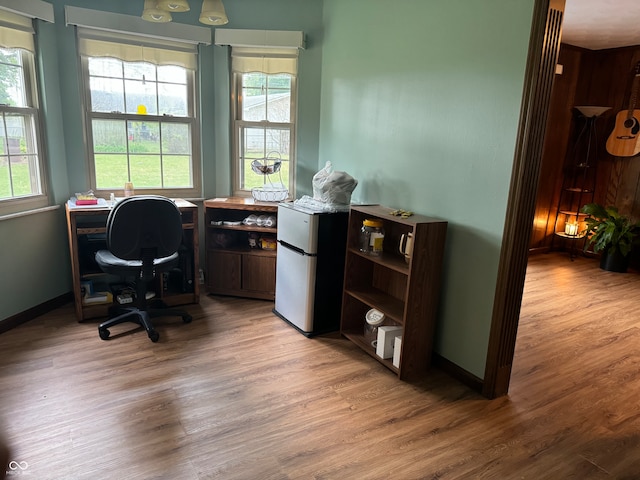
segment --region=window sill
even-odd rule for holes
[[[16,218],[23,217],[35,214],[43,213],[54,210],[60,209],[60,205],[55,205],[53,206],[43,207],[4,215],[0,215],[0,221],[8,220]]]

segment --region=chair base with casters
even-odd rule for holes
[[[104,273],[126,277],[135,277],[135,299],[133,304],[111,306],[109,310],[110,319],[99,325],[98,332],[101,339],[106,340],[110,337],[109,328],[124,322],[133,322],[143,327],[152,342],[158,342],[159,336],[151,321],[153,317],[168,316],[181,316],[185,324],[191,322],[192,318],[186,311],[170,308],[158,300],[147,301],[147,284],[155,279],[157,274],[170,271],[180,262],[178,250],[182,237],[182,224],[179,211],[173,202],[165,197],[148,195],[129,197],[116,205],[107,219],[107,250],[98,250],[95,254],[95,260]]]
[[[98,328],[100,339],[107,340],[110,336],[109,328],[115,325],[126,322],[133,322],[138,324],[146,330],[148,336],[153,343],[159,341],[159,334],[154,328],[151,319],[155,317],[166,316],[178,316],[182,317],[184,323],[190,323],[192,318],[189,314],[181,310],[165,308],[150,308],[145,311],[139,310],[134,307],[127,308],[119,307],[115,307],[113,311],[120,314],[100,324]]]
[[[110,336],[109,327],[127,322],[136,323],[144,328],[152,342],[157,342],[160,334],[155,330],[151,318],[177,316],[182,318],[184,323],[191,323],[192,317],[185,310],[169,308],[162,302],[157,300],[147,300],[146,296],[147,290],[146,281],[137,277],[135,284],[136,292],[134,305],[111,306],[109,310],[110,319],[101,323],[98,328],[100,339],[107,340]],[[106,250],[101,250],[96,253],[96,261],[104,272],[115,274],[122,273],[122,268],[140,269],[142,261],[122,261]],[[178,262],[178,253],[171,256],[153,260],[154,272],[159,273],[168,271],[176,266]]]

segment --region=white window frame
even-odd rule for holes
[[[295,198],[296,156],[297,96],[297,75],[291,75],[290,106],[290,113],[289,122],[271,122],[267,120],[257,121],[242,120],[243,105],[242,84],[243,72],[232,72],[233,91],[231,96],[236,100],[232,105],[233,128],[232,168],[233,174],[233,191],[235,196],[251,196],[251,189],[242,188],[242,182],[244,163],[244,156],[243,131],[248,128],[268,128],[288,130],[290,135],[289,156],[288,161],[289,175],[287,180],[283,179],[289,192],[289,198]],[[278,174],[273,174],[269,180],[275,183],[280,181]]]
[[[3,30],[2,39],[2,48],[18,50],[21,58],[22,70],[25,93],[26,106],[18,106],[0,105],[0,128],[6,129],[4,122],[5,115],[19,114],[29,118],[33,128],[27,128],[26,135],[32,148],[30,163],[32,164],[30,180],[32,193],[25,195],[15,195],[0,199],[0,216],[10,215],[45,207],[49,205],[46,171],[46,160],[43,147],[43,129],[39,102],[35,55],[35,35],[32,25],[32,15],[26,16],[20,15],[14,10],[6,11],[0,6],[0,26]],[[10,158],[10,151],[7,144],[5,150]],[[46,20],[51,21],[49,15],[44,15]],[[4,41],[11,42],[15,40],[16,44],[8,44]],[[4,34],[9,33],[8,37]]]
[[[87,167],[89,174],[89,186],[101,196],[111,192],[119,195],[124,193],[124,185],[118,189],[97,189],[96,184],[92,131],[92,119],[97,118],[119,120],[158,122],[181,124],[189,124],[191,132],[191,187],[177,188],[144,188],[134,185],[136,193],[159,194],[175,198],[202,198],[202,192],[200,138],[200,126],[198,76],[198,61],[197,44],[211,44],[211,30],[203,27],[179,24],[154,24],[132,16],[86,9],[77,7],[65,6],[66,24],[77,26],[83,38],[128,46],[127,53],[131,52],[131,45],[135,45],[144,57],[136,60],[154,64],[166,64],[164,53],[173,50],[173,58],[185,59],[184,52],[193,52],[192,60],[182,64],[188,70],[188,107],[189,115],[185,117],[163,115],[161,111],[156,115],[140,115],[136,113],[119,112],[115,113],[93,112],[90,104],[91,98],[89,79],[88,60],[81,55],[81,61],[86,151],[87,149]],[[127,57],[126,61],[134,61]]]
[[[297,106],[298,84],[298,61],[299,51],[305,48],[305,32],[298,31],[232,29],[215,29],[215,45],[231,46],[231,112],[232,146],[231,150],[232,190],[235,196],[250,196],[250,190],[241,188],[242,162],[241,130],[249,126],[260,128],[285,128],[290,129],[289,177],[288,182],[289,197],[295,198],[297,152]],[[242,74],[251,72],[270,74],[287,73],[291,75],[291,108],[289,121],[285,124],[265,121],[261,122],[248,122],[242,119]],[[279,177],[271,180],[279,181]]]
[[[84,94],[84,105],[88,160],[89,182],[90,188],[100,196],[113,192],[119,195],[124,193],[124,184],[120,187],[99,188],[97,184],[92,123],[94,119],[113,120],[127,122],[155,122],[169,124],[185,124],[189,126],[191,138],[190,143],[190,164],[192,185],[183,187],[156,188],[142,187],[134,183],[134,188],[138,193],[159,194],[175,198],[194,198],[201,197],[199,133],[199,119],[197,113],[196,72],[187,68],[187,116],[183,117],[163,115],[161,111],[156,115],[120,112],[95,112],[92,108],[88,58],[83,56],[81,59]],[[127,146],[127,165],[130,161],[130,153]],[[128,181],[132,181],[129,170],[127,173]]]

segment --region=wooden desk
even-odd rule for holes
[[[107,277],[98,268],[93,257],[97,249],[107,248],[101,235],[106,232],[106,220],[110,211],[110,207],[71,207],[67,201],[66,208],[66,214],[73,282],[73,290],[76,316],[79,321],[94,317],[105,317],[108,313],[109,304],[91,305],[83,305],[81,290],[81,281],[90,279]],[[167,283],[168,276],[156,278],[156,296],[169,306],[195,303],[199,303],[199,247],[198,224],[198,207],[193,203],[177,198],[175,201],[182,214],[182,222],[185,235],[183,242],[187,265],[184,281],[178,289]]]

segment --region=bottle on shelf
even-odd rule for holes
[[[383,250],[383,245],[385,233],[383,227],[383,221],[379,219],[364,219],[360,235],[360,251],[372,255],[380,255]]]
[[[133,183],[131,182],[126,182],[124,188],[124,196],[126,197],[130,197],[134,195],[135,194],[134,189]]]

